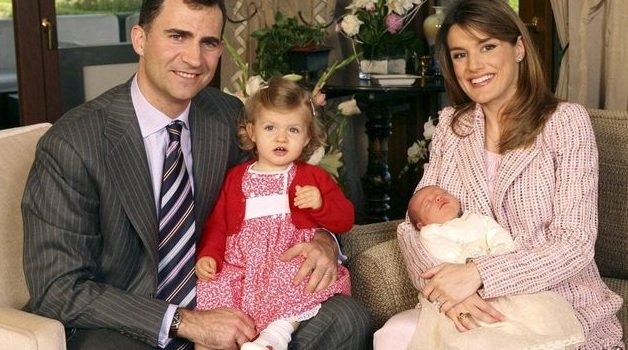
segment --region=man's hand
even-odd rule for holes
[[[180,309],[181,317],[181,322],[178,333],[178,336],[185,338],[197,344],[213,349],[220,349],[235,350],[239,349],[242,344],[251,340],[256,336],[255,326],[252,319],[245,315],[241,311],[234,309],[221,308],[213,310],[201,311],[196,310]]]
[[[473,329],[479,326],[478,321],[481,321],[487,323],[493,323],[505,320],[504,316],[491,305],[476,293],[461,302],[453,307],[445,313],[454,323],[458,331],[462,332]]]
[[[293,280],[295,286],[300,284],[309,275],[309,280],[306,287],[306,292],[316,292],[321,290],[336,282],[338,265],[337,258],[337,246],[334,240],[327,231],[321,230],[317,230],[314,237],[310,242],[300,243],[295,245],[286,251],[281,257],[281,261],[288,261],[298,256],[303,256],[305,259],[299,270]]]
[[[301,209],[310,208],[314,210],[318,210],[323,205],[321,193],[319,189],[314,186],[307,185],[302,187],[297,185],[296,188],[294,203],[295,206]]]
[[[216,260],[208,256],[199,258],[195,266],[195,272],[199,280],[205,281],[209,281],[214,280],[216,276],[217,264]]]
[[[431,302],[438,300],[441,305],[440,310],[446,313],[454,306],[476,293],[482,284],[481,277],[477,268],[474,263],[462,264],[444,263],[433,267],[424,272],[420,277],[429,280],[421,293]]]

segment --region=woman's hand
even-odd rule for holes
[[[457,329],[461,332],[473,329],[479,326],[477,321],[481,321],[487,323],[493,323],[505,320],[504,316],[491,305],[477,294],[474,294],[451,308],[445,313],[454,323]]]
[[[421,278],[429,280],[422,292],[425,298],[439,306],[439,310],[446,313],[454,306],[476,293],[482,284],[480,274],[473,262],[465,264],[460,264],[444,263],[433,267],[421,274]]]

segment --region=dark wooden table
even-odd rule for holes
[[[438,95],[444,91],[442,80],[438,77],[420,77],[412,86],[381,86],[370,80],[358,80],[357,65],[351,65],[336,73],[326,84],[323,91],[329,98],[350,95],[354,95],[358,106],[367,119],[366,130],[368,137],[368,160],[366,173],[362,179],[362,184],[365,195],[365,223],[385,221],[389,219],[390,208],[391,174],[388,162],[388,144],[393,126],[392,122],[394,114],[405,113],[408,118],[417,118],[416,109],[411,106],[418,101],[429,104],[423,110],[424,115],[428,110],[431,114],[437,111],[439,102]]]

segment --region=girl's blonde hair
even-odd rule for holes
[[[298,161],[307,161],[316,149],[325,145],[326,134],[323,127],[322,123],[316,113],[316,106],[312,98],[311,93],[306,90],[295,82],[289,80],[281,77],[272,77],[266,86],[264,86],[246,100],[243,114],[238,126],[238,135],[240,148],[251,153],[257,158],[257,150],[255,144],[248,134],[246,128],[248,124],[254,125],[257,117],[261,112],[262,109],[280,113],[301,113],[308,125],[307,131],[310,138],[309,142],[304,148]]]
[[[447,13],[437,36],[436,43],[436,53],[442,72],[447,93],[452,104],[456,106],[456,111],[451,125],[453,132],[462,137],[466,136],[459,133],[460,116],[474,108],[476,104],[466,94],[456,79],[447,39],[451,27],[457,25],[464,31],[474,30],[485,34],[490,37],[515,45],[520,37],[526,53],[519,65],[517,87],[514,97],[503,109],[500,121],[504,127],[499,146],[500,153],[532,145],[537,135],[542,131],[545,124],[557,107],[558,100],[547,86],[540,59],[525,25],[508,4],[502,0],[462,0],[448,7]]]

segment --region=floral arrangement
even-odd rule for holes
[[[353,40],[354,48],[356,43],[360,46],[364,59],[375,59],[385,57],[403,57],[408,52],[416,51],[420,45],[414,31],[405,29],[416,16],[420,8],[427,0],[354,0],[347,8],[352,12],[341,17],[337,22],[336,31]]]
[[[352,98],[338,104],[335,111],[325,114],[323,119],[327,133],[327,145],[316,150],[307,163],[319,165],[337,180],[340,180],[340,170],[343,166],[341,149],[345,129],[348,121],[347,117],[361,114],[355,100]],[[225,39],[224,44],[227,51],[240,71],[240,74],[236,82],[236,91],[230,91],[226,87],[223,91],[237,97],[243,102],[267,82],[259,75],[253,75],[248,63],[246,63],[231,44]],[[322,90],[328,79],[339,69],[344,67],[356,59],[355,54],[335,62],[324,71],[314,86],[312,96],[315,104],[320,107],[326,105],[326,98]],[[302,80],[302,76],[295,74],[288,74],[283,77],[295,81]]]
[[[432,139],[433,133],[436,127],[437,119],[434,119],[430,116],[424,126],[423,137],[416,140],[413,143],[407,150],[407,162],[400,172],[397,178],[401,178],[412,169],[415,171],[419,171],[419,163],[423,160],[420,166],[423,166],[429,157],[429,145]]]

